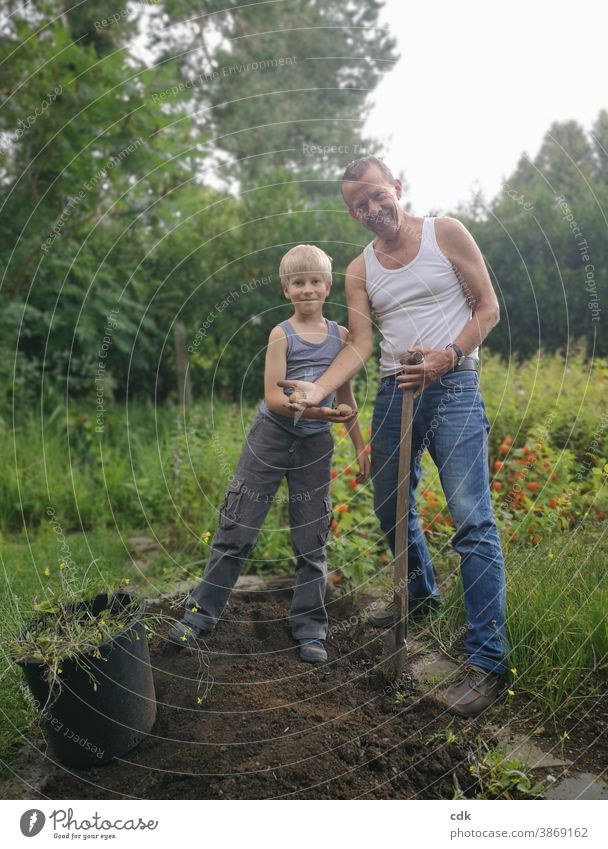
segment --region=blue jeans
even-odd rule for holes
[[[460,556],[465,605],[468,624],[465,645],[470,662],[488,671],[504,674],[508,646],[505,629],[505,605],[506,591],[503,559],[490,496],[487,441],[489,424],[479,388],[479,374],[472,369],[446,374],[428,386],[414,401],[408,538],[409,596],[412,601],[429,597],[439,599],[432,562],[415,510],[415,495],[421,472],[421,455],[428,449],[438,470],[441,483],[455,527],[451,545]],[[398,461],[403,390],[398,389],[394,376],[381,379],[377,395],[372,424],[372,473],[375,511],[394,555]]]

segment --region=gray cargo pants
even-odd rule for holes
[[[287,477],[289,496],[289,516],[292,546],[296,557],[295,587],[289,617],[292,633],[295,639],[325,639],[327,632],[327,616],[324,604],[327,570],[325,547],[332,520],[331,502],[329,495],[333,441],[329,430],[313,436],[296,437],[259,412],[247,435],[238,466],[219,512],[218,526],[211,545],[211,553],[202,580],[187,600],[184,621],[208,632],[217,624],[241,569],[254,545],[283,477]]]

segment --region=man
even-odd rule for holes
[[[436,465],[455,527],[453,546],[460,555],[468,627],[465,642],[468,659],[460,679],[441,696],[450,710],[465,716],[477,716],[497,698],[504,684],[506,648],[504,563],[490,498],[487,447],[488,421],[479,388],[478,347],[499,320],[499,307],[483,258],[473,238],[459,222],[452,218],[424,219],[406,213],[399,205],[403,187],[382,161],[370,155],[350,163],[343,176],[342,194],[351,216],[376,237],[348,267],[345,282],[350,334],[349,343],[316,382],[294,381],[280,382],[306,393],[299,407],[315,405],[356,373],[373,353],[372,309],[381,334],[380,355],[381,378],[372,423],[372,473],[375,511],[394,554],[402,389],[414,391],[410,504],[408,541],[410,610],[422,614],[440,603],[432,563],[415,511],[415,490],[421,474],[420,457],[427,447]],[[391,605],[369,619],[380,628],[393,624],[396,610]],[[399,359],[407,350],[421,352],[424,358],[421,364],[402,367]]]

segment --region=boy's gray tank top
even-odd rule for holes
[[[328,331],[325,339],[320,343],[311,343],[301,338],[287,319],[278,325],[283,329],[287,339],[286,374],[285,379],[304,380],[313,382],[324,373],[344,346],[336,322],[325,319]],[[331,428],[331,423],[301,417],[296,425],[291,417],[278,415],[269,410],[263,399],[259,406],[259,412],[296,436],[313,436]],[[331,406],[334,399],[334,392],[321,402],[320,406]],[[283,389],[287,396],[291,394],[292,389]]]

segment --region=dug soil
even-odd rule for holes
[[[450,720],[440,705],[419,691],[406,672],[398,686],[381,680],[377,671],[383,647],[375,631],[339,600],[330,605],[332,634],[328,643],[330,662],[319,668],[300,662],[287,625],[288,601],[284,594],[234,594],[223,620],[207,641],[207,660],[185,650],[179,651],[165,641],[166,626],[150,643],[158,704],[158,718],[150,737],[118,762],[88,771],[76,771],[54,766],[40,791],[43,796],[56,799],[113,798],[168,799],[352,799],[453,798],[456,786],[468,795],[474,793],[474,781],[469,770],[466,750],[444,733]],[[176,616],[167,602],[163,612]]]
[[[565,769],[605,774],[608,757],[604,697],[565,724],[535,718],[532,704],[516,712],[505,697],[475,721],[449,715],[433,697],[444,684],[421,677],[418,668],[428,660],[424,631],[413,626],[407,670],[398,684],[383,679],[379,671],[384,646],[382,637],[364,619],[370,600],[359,596],[355,607],[350,596],[335,596],[327,601],[330,614],[329,663],[318,668],[299,662],[287,622],[291,589],[264,584],[264,591],[235,591],[218,628],[208,637],[206,652],[180,651],[166,641],[168,624],[160,624],[150,644],[159,714],[151,735],[127,755],[109,765],[86,771],[71,770],[57,763],[39,731],[30,733],[0,787],[0,798],[101,799],[384,799],[473,797],[480,788],[474,773],[475,753],[481,742],[502,747],[509,728],[527,743],[533,742],[559,761],[550,765],[550,772],[559,777],[564,760],[571,762]],[[180,615],[168,600],[152,609],[173,617]],[[444,670],[435,664],[431,678],[443,679]],[[546,778],[547,768],[535,773]],[[529,754],[536,764],[539,752]]]

